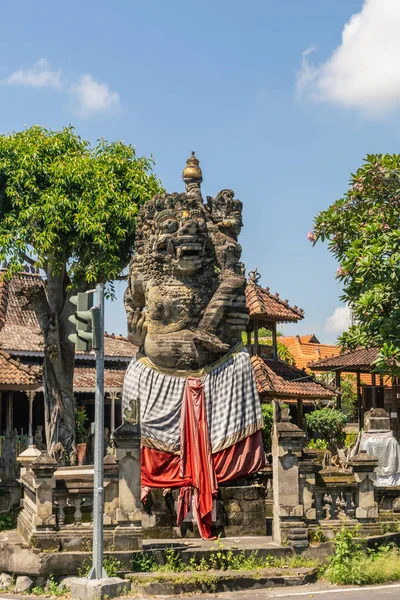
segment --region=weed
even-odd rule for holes
[[[132,568],[133,572],[151,572],[155,570],[156,564],[155,558],[153,554],[141,553],[137,552],[134,556],[132,563]]]
[[[376,584],[394,581],[400,579],[400,549],[391,545],[384,545],[376,549],[364,551],[357,536],[358,530],[347,530],[343,528],[337,535],[335,539],[335,551],[333,556],[329,560],[329,566],[325,573],[325,577],[332,583],[343,585],[348,585],[355,584],[359,585]]]
[[[325,541],[325,536],[320,525],[319,525],[315,531],[311,533],[311,540],[312,542],[321,543]]]
[[[14,514],[1,514],[0,517],[0,531],[10,530],[16,528],[16,518]]]
[[[116,577],[123,568],[123,564],[115,558],[111,556],[105,556],[103,560],[103,566],[109,578],[110,577]],[[78,577],[82,578],[87,577],[92,566],[92,559],[86,559],[78,569]]]

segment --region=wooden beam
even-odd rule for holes
[[[254,355],[258,355],[259,353],[259,349],[258,330],[258,321],[256,318],[254,321],[254,345],[253,347],[254,349],[253,353]]]
[[[335,385],[340,391],[341,381],[341,371],[339,370],[337,370],[335,376]],[[340,392],[337,394],[336,407],[339,410],[341,410],[341,394]]]
[[[362,412],[362,404],[361,383],[361,374],[359,370],[357,373],[357,412],[359,424],[359,428],[361,431],[363,417]]]
[[[277,340],[277,326],[275,321],[272,325],[272,343],[273,353],[273,357],[276,361],[278,359]]]
[[[372,408],[376,408],[377,404],[376,384],[376,374],[374,373],[371,374],[372,384]]]

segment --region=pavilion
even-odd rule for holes
[[[314,371],[327,372],[334,372],[336,375],[336,385],[340,388],[341,376],[344,373],[355,373],[357,380],[357,411],[359,424],[362,424],[364,413],[371,408],[384,408],[390,413],[392,427],[397,436],[400,431],[400,426],[398,414],[398,402],[400,398],[399,389],[396,382],[392,382],[389,377],[379,377],[379,385],[377,382],[377,375],[374,371],[374,362],[378,356],[378,350],[375,348],[361,348],[354,351],[345,352],[338,355],[322,359],[309,363],[308,367]]]
[[[258,390],[262,401],[280,400],[291,405],[291,412],[299,426],[302,428],[304,411],[308,411],[321,404],[329,404],[337,394],[335,390],[315,380],[314,376],[279,359],[277,344],[277,323],[296,322],[304,318],[304,311],[296,306],[290,307],[288,300],[281,300],[278,294],[271,294],[269,288],[262,288],[258,283],[260,276],[256,270],[248,274],[249,278],[246,290],[246,301],[251,316],[247,330],[247,346],[252,356],[252,362],[255,373]],[[272,335],[272,345],[262,345],[259,340],[259,330],[262,326],[269,329]]]

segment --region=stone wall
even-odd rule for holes
[[[213,513],[213,534],[225,536],[266,535],[266,513],[265,490],[264,486],[249,486],[226,486],[220,488],[218,497],[215,501]],[[193,515],[189,514],[179,528],[176,524],[177,518],[177,507],[179,490],[172,490],[164,494],[162,489],[153,489],[149,495],[143,509],[142,524],[144,538],[153,539],[161,539],[191,537],[200,537]]]

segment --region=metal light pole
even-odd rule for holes
[[[95,438],[94,461],[94,480],[93,503],[93,564],[88,576],[89,579],[100,579],[108,577],[103,567],[103,552],[104,548],[103,537],[104,490],[103,480],[104,480],[103,464],[104,456],[104,284],[98,284],[96,287],[97,301],[97,307],[99,311],[99,334],[100,342],[95,350],[96,356],[96,382],[95,405]]]

